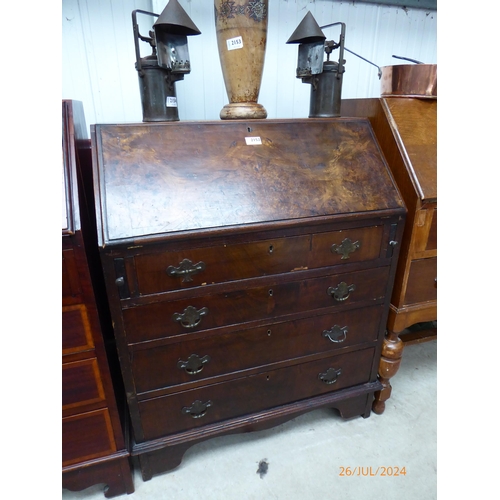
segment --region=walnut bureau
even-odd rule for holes
[[[224,434],[264,429],[321,406],[336,408],[343,417],[369,416],[375,391],[382,389],[377,374],[406,209],[366,119],[307,119],[94,125],[91,129],[99,245],[134,435],[131,454],[138,457],[144,480],[180,465],[184,451],[199,441]]]
[[[79,167],[80,151],[84,150],[83,143],[89,141],[81,102],[65,100],[62,104],[63,146],[63,209],[62,232],[62,486],[72,491],[81,490],[96,484],[105,483],[105,497],[134,492],[128,452],[120,419],[103,338],[102,326],[91,276],[91,267],[85,245],[87,238],[86,211]]]
[[[437,338],[437,102],[437,98],[424,98],[387,96],[373,99],[349,99],[342,102],[342,114],[348,116],[368,117],[403,197],[408,211],[388,319],[387,334],[383,349],[380,370],[380,379],[384,387],[376,396],[373,409],[376,413],[383,413],[385,404],[391,393],[390,379],[396,374],[401,362],[404,345]]]

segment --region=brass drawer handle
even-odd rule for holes
[[[203,404],[200,400],[197,400],[192,403],[192,406],[188,407],[183,407],[181,411],[183,415],[188,415],[195,419],[201,418],[206,415],[207,411],[213,404],[210,400]]]
[[[323,330],[322,336],[328,339],[334,343],[340,343],[344,341],[348,332],[347,326],[341,328],[339,325],[335,325],[329,330]]]
[[[336,254],[342,255],[341,260],[347,259],[351,256],[349,254],[359,249],[361,245],[359,241],[352,242],[352,240],[348,238],[345,238],[340,245],[334,244],[331,247],[331,252]]]
[[[194,375],[200,373],[203,369],[205,364],[206,364],[211,360],[210,356],[206,355],[201,357],[196,354],[191,354],[187,361],[178,360],[177,366],[179,369],[183,369],[190,375]]]
[[[328,287],[327,293],[339,302],[344,301],[349,297],[351,292],[355,291],[356,288],[354,284],[348,285],[344,282],[340,282],[337,287]]]
[[[317,376],[321,381],[328,385],[334,384],[337,380],[340,375],[341,375],[342,371],[341,369],[329,368],[325,373],[321,373]]]
[[[182,277],[182,283],[188,282],[192,282],[193,280],[191,276],[205,270],[206,266],[204,262],[201,261],[194,265],[190,259],[184,259],[180,262],[179,267],[169,266],[166,270],[167,275],[173,277]]]
[[[172,317],[173,321],[180,322],[181,326],[185,328],[193,328],[200,324],[202,317],[207,315],[209,311],[207,307],[204,307],[198,310],[194,306],[189,306],[181,313],[174,313]]]

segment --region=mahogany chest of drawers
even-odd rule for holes
[[[93,158],[99,245],[134,434],[133,455],[138,456],[144,480],[178,465],[187,447],[212,436],[266,428],[318,407],[335,407],[344,417],[369,416],[375,391],[380,389],[377,371],[406,209],[366,119],[322,119],[99,125],[92,126]]]
[[[86,129],[81,101],[63,101],[63,211],[62,234],[62,487],[72,490],[81,490],[100,483],[106,484],[105,495],[109,497],[134,491],[130,465],[108,362],[91,274],[91,270],[85,243],[87,232],[85,208],[79,168],[80,144],[85,141]]]
[[[365,116],[369,119],[405,202],[408,212],[388,318],[387,333],[380,369],[380,378],[384,387],[381,393],[377,393],[373,410],[381,414],[385,408],[385,401],[390,397],[391,391],[390,379],[398,372],[404,344],[437,338],[437,302],[437,99],[394,96],[389,96],[378,99],[349,99],[342,102],[342,114],[350,116]],[[416,328],[416,323],[424,323],[426,328]],[[415,333],[407,329],[415,325]]]

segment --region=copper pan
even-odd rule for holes
[[[432,98],[437,99],[437,64],[402,64],[400,65],[386,66],[381,68],[382,72],[381,81],[381,96]]]

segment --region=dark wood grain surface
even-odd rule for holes
[[[367,118],[336,119],[161,123],[92,126],[95,192],[99,246],[135,440],[131,454],[138,456],[144,481],[179,464],[186,449],[195,442],[218,435],[267,428],[313,408],[334,407],[345,417],[369,415],[374,392],[382,388],[376,379],[406,208]],[[333,340],[323,335],[330,330]]]
[[[340,214],[402,207],[403,203],[395,191],[387,168],[374,141],[368,120],[319,120],[274,121],[183,123],[177,124],[95,125],[95,139],[101,171],[100,182],[102,209],[106,214],[102,229],[102,242],[166,233]],[[261,144],[247,145],[246,138],[260,138]]]
[[[223,420],[239,415],[271,408],[292,401],[303,399],[332,391],[332,386],[322,381],[319,376],[330,368],[341,371],[334,385],[337,390],[368,382],[370,378],[374,349],[369,348],[357,351],[284,368],[268,371],[248,377],[235,378],[230,381],[181,392],[167,396],[148,400],[140,403],[145,439],[151,439]],[[209,401],[212,403],[202,418],[192,416],[183,412],[183,408],[190,408],[196,400],[205,403]]]
[[[376,341],[380,327],[380,319],[383,305],[375,305],[364,309],[362,314],[356,309],[314,316],[294,321],[272,323],[264,326],[211,336],[146,348],[140,343],[132,353],[132,361],[137,391],[144,394],[144,398],[169,392],[179,392],[179,384],[188,384],[189,388],[205,383],[208,378],[212,383],[237,371],[245,375],[263,366],[294,359],[298,364],[303,357],[342,349]],[[178,360],[186,360],[195,353],[201,357],[210,357],[198,373],[190,373],[178,365]],[[151,392],[156,390],[155,394],[146,394]]]

